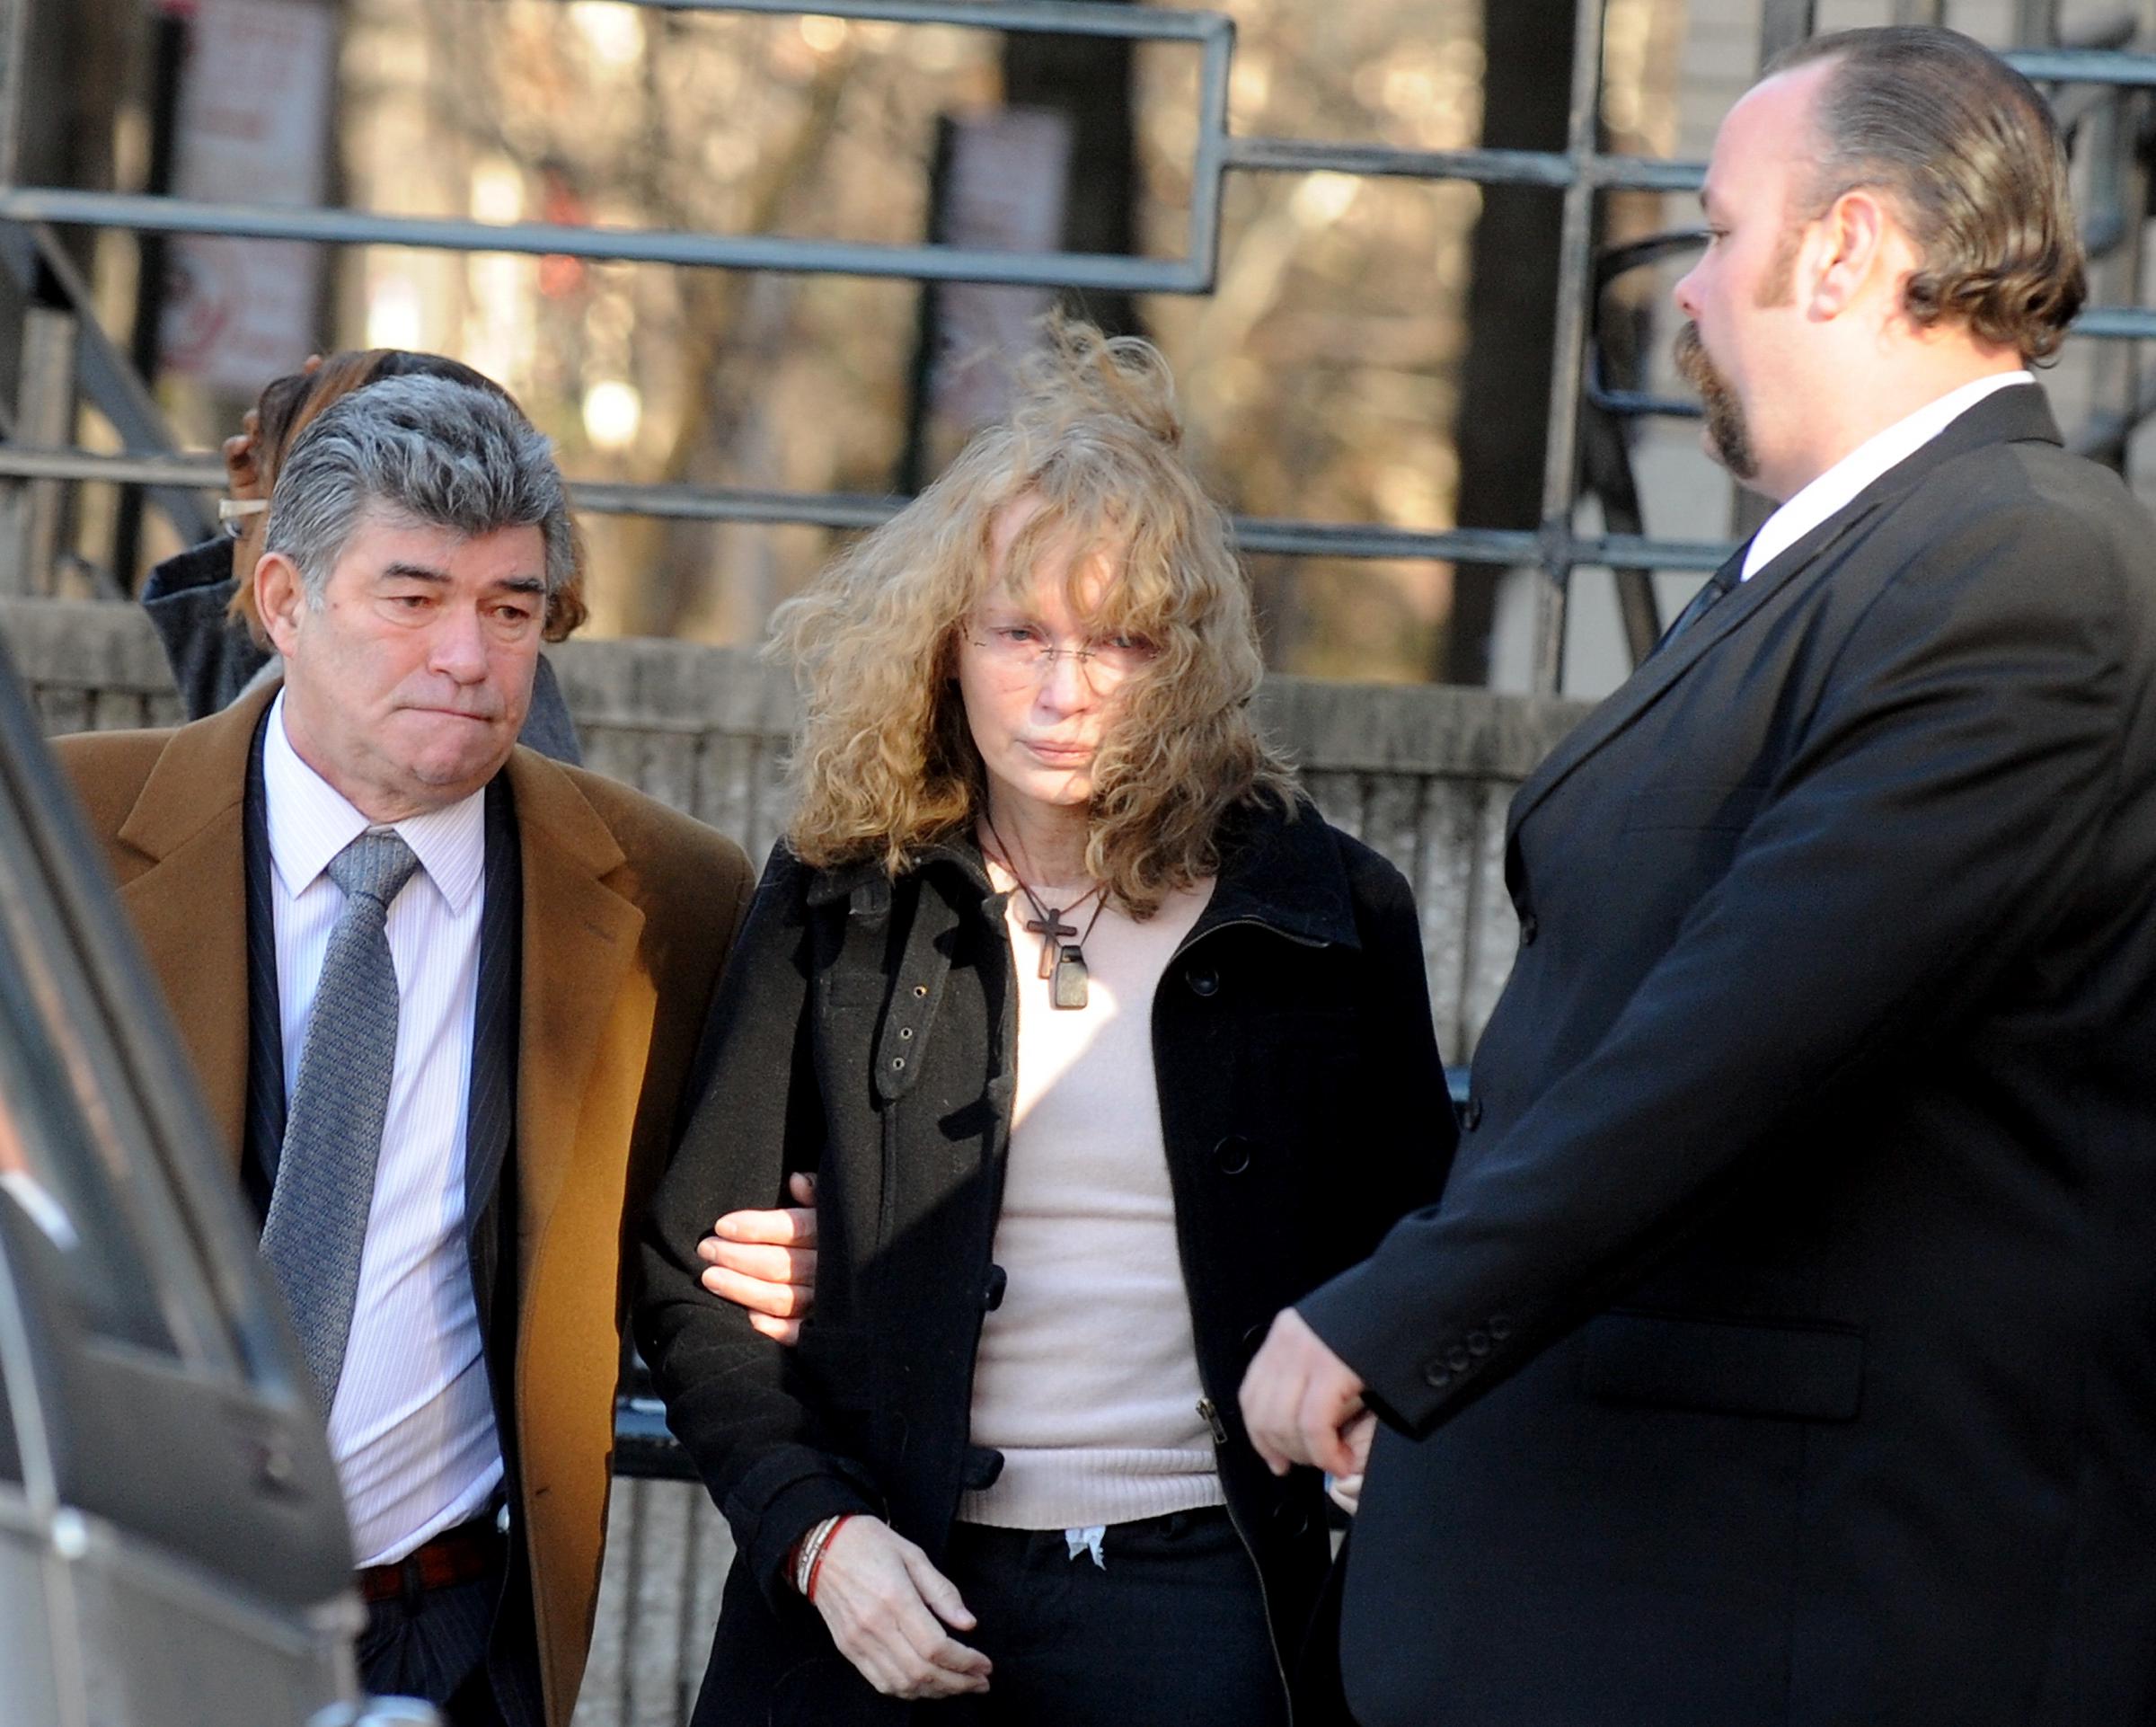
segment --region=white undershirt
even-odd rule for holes
[[[345,1363],[327,1428],[361,1565],[385,1563],[484,1509],[503,1473],[465,1243],[464,1155],[484,879],[484,792],[442,810],[394,824],[421,864],[390,907],[385,930],[399,985],[399,1028],[384,1130]],[[324,868],[370,822],[296,753],[285,731],[281,692],[271,714],[262,756],[287,1108],[330,934],[345,899]]]
[[[1739,579],[1746,580],[1810,531],[1842,509],[1875,481],[1943,432],[1951,422],[1984,398],[2005,387],[2036,382],[2030,371],[2019,369],[1976,379],[1941,396],[1874,435],[1795,493],[1770,516],[1751,542]]]

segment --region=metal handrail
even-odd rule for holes
[[[1445,561],[1508,564],[1539,561],[1551,547],[1545,535],[1533,530],[1406,528],[1378,525],[1238,516],[1230,519],[1238,545],[1246,553],[1372,561]],[[635,515],[674,519],[853,529],[870,527],[898,513],[908,500],[871,495],[689,485],[654,486],[570,481],[575,507],[596,514]],[[218,486],[224,471],[215,458],[192,456],[118,455],[0,444],[0,479],[95,481],[118,484]],[[1712,570],[1727,556],[1728,547],[1719,543],[1657,540],[1629,536],[1573,537],[1564,542],[1570,562],[1627,569]]]
[[[1564,150],[1417,150],[1337,141],[1230,136],[1228,99],[1236,28],[1225,13],[1047,0],[631,0],[648,9],[681,13],[826,16],[851,21],[1181,42],[1202,52],[1186,240],[1180,258],[1133,257],[1091,252],[1007,252],[954,247],[459,219],[205,201],[0,183],[0,220],[312,242],[570,256],[690,266],[1134,293],[1204,294],[1215,287],[1220,253],[1224,182],[1227,173],[1314,173],[1545,187],[1564,191],[1560,274],[1576,288],[1560,297],[1541,527],[1529,530],[1423,530],[1254,518],[1236,524],[1245,550],[1295,555],[1539,565],[1545,579],[1537,597],[1534,687],[1556,689],[1569,576],[1583,562],[1626,570],[1709,570],[1721,562],[1726,545],[1570,532],[1582,401],[1628,412],[1668,412],[1681,405],[1605,390],[1587,368],[1594,199],[1618,190],[1686,191],[1702,184],[1705,164],[1608,154],[1597,139],[1602,8],[1590,1],[1577,11],[1571,111]],[[886,518],[897,501],[844,494],[588,483],[577,488],[579,505],[593,511],[706,520],[859,527]],[[215,486],[222,475],[185,457],[101,456],[0,445],[0,475]],[[2010,52],[2005,58],[2032,80],[2059,87],[2114,92],[2156,88],[2156,55],[2077,45]],[[2085,310],[2073,332],[2098,340],[2156,340],[2156,309],[2118,305]]]

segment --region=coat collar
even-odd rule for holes
[[[1943,465],[1991,445],[2012,442],[2063,443],[2040,385],[2022,385],[1999,389],[1956,418],[1940,434],[1872,483],[1842,509],[1815,527],[1705,613],[1675,641],[1648,658],[1632,676],[1566,737],[1523,784],[1509,810],[1507,842],[1528,814],[1586,759],[1624,731],[1719,643],[1760,613],[1775,595],[1802,575],[1817,573],[1823,557],[1858,526],[1905,497]],[[1740,545],[1732,560],[1742,560],[1745,548]]]
[[[119,898],[171,1008],[230,1163],[236,1168],[243,1151],[249,1034],[247,925],[243,835],[246,785],[252,741],[272,693],[267,688],[170,734],[117,833],[118,839],[148,862],[120,886]]]
[[[236,823],[244,798],[249,757],[255,731],[277,686],[273,684],[247,694],[220,712],[175,731],[159,755],[117,837],[152,861],[163,862],[220,823]]]
[[[1213,895],[1184,945],[1224,924],[1257,924],[1296,941],[1355,948],[1360,945],[1348,881],[1329,829],[1307,799],[1298,796],[1291,811],[1268,802],[1233,809],[1224,820],[1220,843],[1222,864]],[[809,906],[824,906],[863,893],[873,902],[888,904],[888,881],[879,858],[816,871],[805,894]],[[915,855],[914,871],[949,872],[982,898],[992,890],[982,854],[969,836],[957,832],[923,846]]]
[[[568,769],[524,747],[517,748],[506,768],[518,837],[523,898],[516,1144],[522,1204],[528,1226],[543,1228],[573,1161],[595,1065],[604,1052],[623,1060],[638,1052],[607,1049],[617,996],[637,953],[645,922],[643,911],[615,886],[628,859]]]

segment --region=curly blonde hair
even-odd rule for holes
[[[853,544],[775,614],[769,653],[791,664],[803,692],[804,718],[791,767],[796,800],[788,841],[805,863],[826,867],[878,858],[893,877],[908,870],[920,847],[967,828],[985,808],[985,779],[953,678],[959,627],[994,581],[990,537],[1000,513],[1022,498],[1038,502],[1003,557],[1007,585],[1017,592],[1046,554],[1063,559],[1065,594],[1092,631],[1130,633],[1153,642],[1158,655],[1118,688],[1118,708],[1094,761],[1086,868],[1132,916],[1149,917],[1167,893],[1218,871],[1220,824],[1233,808],[1269,799],[1293,811],[1293,771],[1255,729],[1250,709],[1263,673],[1247,580],[1233,550],[1228,522],[1186,465],[1171,377],[1152,345],[1051,317],[1044,346],[1021,367],[1011,417],[976,436],[948,471],[896,517]]]

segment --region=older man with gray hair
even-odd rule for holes
[[[254,587],[262,619],[286,665],[283,684],[179,731],[79,736],[59,745],[181,1025],[237,1175],[263,1221],[262,1252],[287,1299],[345,1490],[369,1622],[358,1654],[370,1689],[428,1696],[455,1723],[567,1727],[587,1648],[601,1555],[619,1344],[621,1226],[657,1173],[707,1005],[750,888],[747,863],[731,842],[623,787],[514,746],[529,701],[546,601],[572,569],[567,494],[544,439],[500,399],[439,378],[385,380],[332,404],[299,438],[278,476]]]

